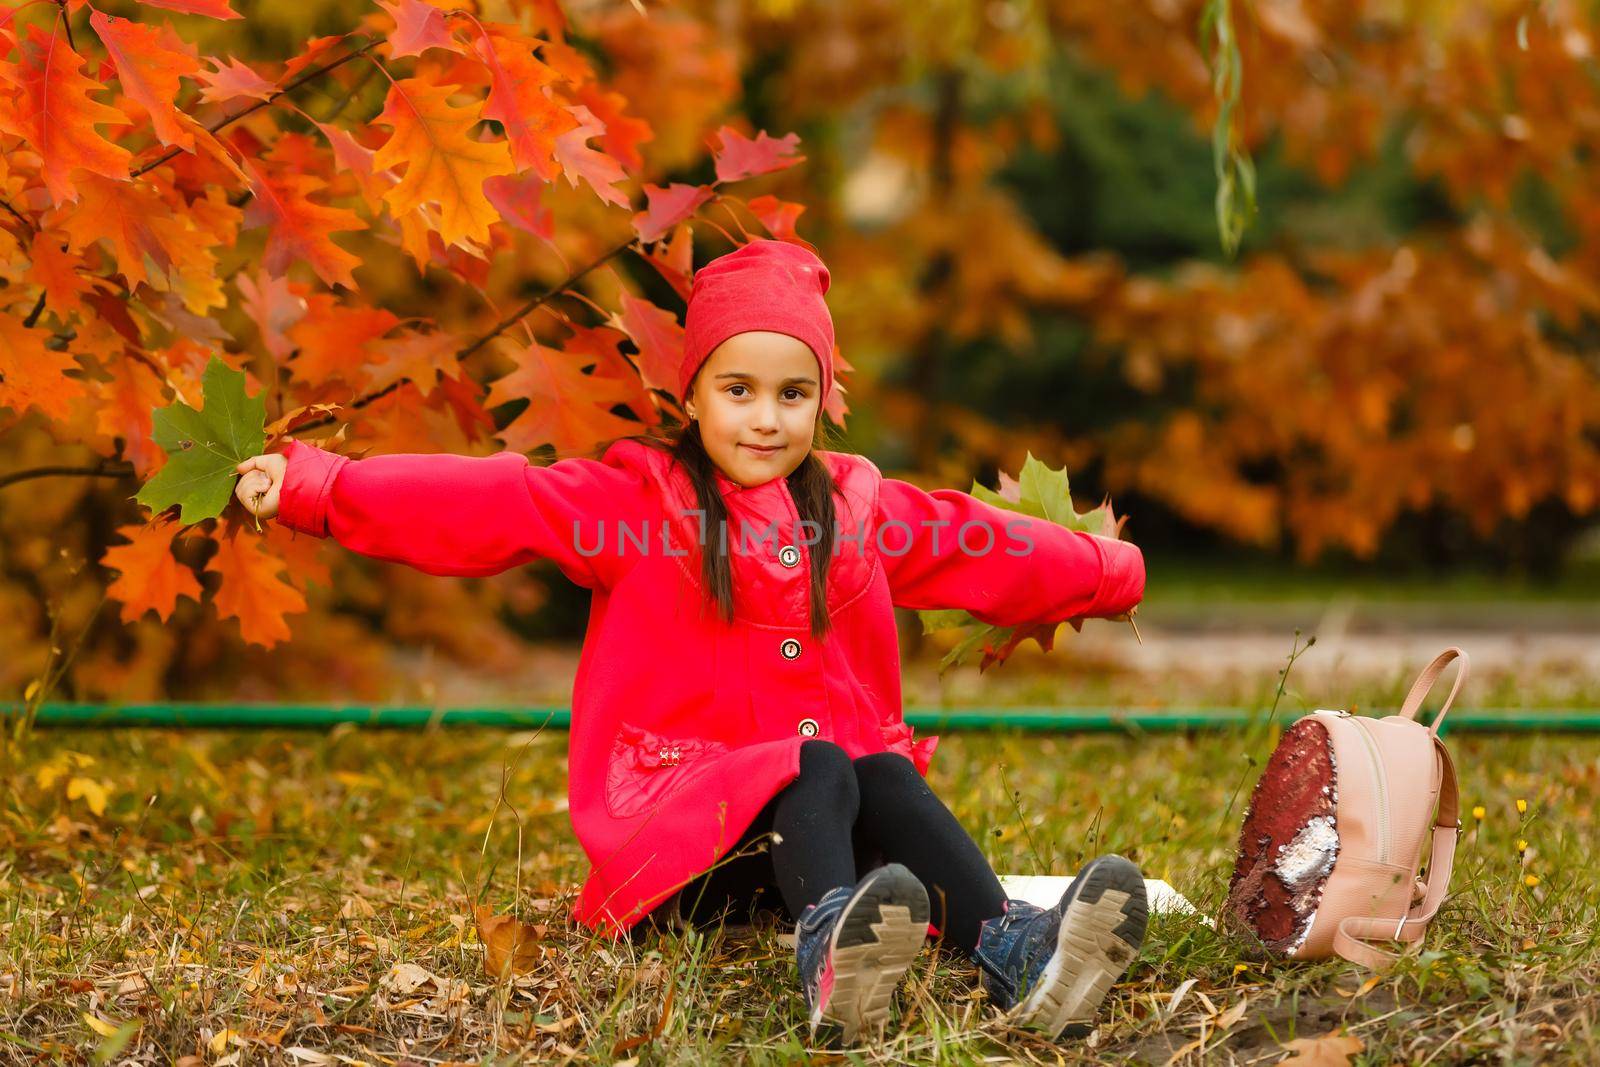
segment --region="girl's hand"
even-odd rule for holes
[[[280,454],[265,454],[252,457],[236,465],[236,470],[241,476],[236,486],[235,495],[248,512],[260,519],[270,519],[278,513],[280,492],[287,468],[287,458]]]

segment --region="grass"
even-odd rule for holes
[[[601,1062],[682,1063],[829,1060],[806,1044],[790,949],[773,929],[718,930],[607,943],[570,924],[570,899],[585,867],[565,817],[565,736],[460,730],[433,734],[338,730],[322,733],[40,731],[0,754],[7,796],[0,819],[0,1062],[247,1064]],[[1092,1040],[1058,1047],[1003,1030],[960,957],[924,952],[901,991],[895,1027],[882,1045],[848,1052],[848,1061],[970,1063],[997,1056],[1029,1061],[1243,1062],[1278,1059],[1287,1042],[1341,1030],[1359,1040],[1355,1063],[1598,1060],[1594,798],[1600,795],[1600,738],[1464,736],[1453,740],[1468,813],[1452,895],[1424,950],[1380,978],[1339,963],[1269,965],[1191,917],[1158,920],[1137,966],[1117,989]],[[1214,914],[1225,888],[1241,811],[1272,734],[1263,730],[1200,737],[949,735],[935,758],[931,781],[1004,872],[1065,874],[1099,851],[1121,851]],[[471,913],[475,901],[535,925],[532,972],[502,982],[487,977]]]

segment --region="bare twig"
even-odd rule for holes
[[[0,477],[0,489],[39,477],[63,476],[114,477],[125,477],[133,474],[133,467],[131,463],[104,460],[92,466],[47,466],[15,472]]]
[[[384,38],[378,37],[333,61],[307,70],[265,100],[255,102],[239,111],[216,122],[206,128],[208,132],[214,134],[229,125],[257,111],[270,106],[287,93],[364,55],[379,44],[383,43]],[[129,176],[138,177],[180,155],[184,150],[174,146],[151,161],[133,170]]]

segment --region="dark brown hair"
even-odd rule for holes
[[[730,531],[726,538],[716,534],[727,524],[728,514],[715,477],[715,465],[704,446],[697,420],[673,425],[664,431],[632,435],[619,439],[634,440],[669,453],[686,471],[704,516],[701,561],[702,582],[721,619],[730,623],[734,615],[734,595],[729,547],[740,534]],[[807,548],[812,565],[809,602],[810,633],[819,639],[831,629],[825,589],[834,554],[836,511],[833,497],[838,487],[829,468],[816,454],[817,449],[840,451],[835,432],[826,425],[819,411],[811,450],[786,480],[804,531],[819,538]]]

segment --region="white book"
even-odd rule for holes
[[[1045,908],[1055,907],[1073,879],[1069,876],[999,875],[999,880],[1006,895]],[[1148,900],[1152,914],[1171,913],[1195,915],[1205,926],[1214,926],[1213,920],[1200,914],[1190,901],[1167,882],[1159,879],[1145,879]],[[779,941],[792,947],[795,941],[793,932],[778,933]]]
[[[1041,907],[1054,907],[1072,881],[1070,876],[1001,875],[999,879],[1006,896],[1023,900]],[[1199,914],[1190,901],[1167,882],[1159,879],[1145,879],[1147,894],[1152,913],[1166,913]],[[1202,921],[1211,926],[1211,920],[1202,916]]]

